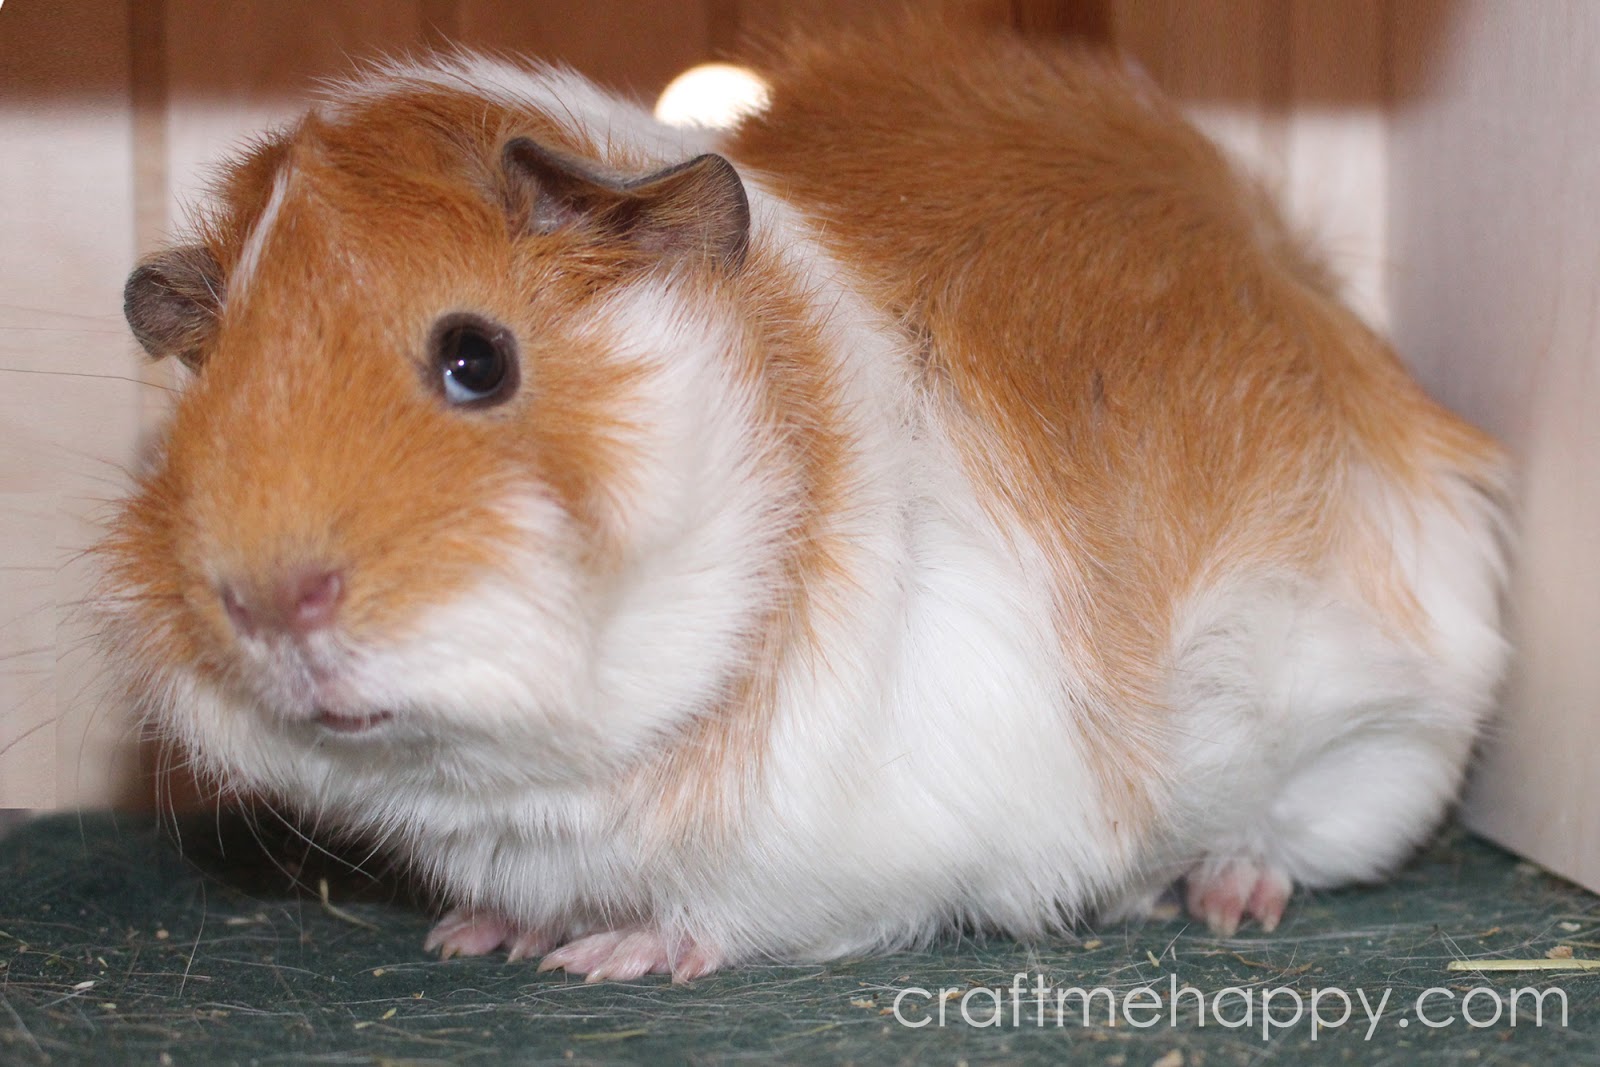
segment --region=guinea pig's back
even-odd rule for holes
[[[1366,556],[1386,551],[1365,533],[1374,521],[1351,487],[1367,478],[1405,491],[1434,492],[1454,473],[1495,492],[1500,461],[1494,442],[1427,400],[1384,345],[1338,302],[1332,281],[1257,190],[1153,88],[1106,56],[999,35],[962,37],[937,28],[904,26],[819,47],[794,43],[761,69],[772,88],[770,107],[735,133],[729,153],[814,217],[830,250],[859,273],[879,303],[925,341],[928,386],[979,483],[1047,547],[1100,664],[1130,685],[1163,657],[1179,605],[1210,580],[1232,570],[1263,565],[1321,574],[1337,554],[1379,612],[1411,610]]]

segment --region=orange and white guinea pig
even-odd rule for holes
[[[369,69],[231,162],[190,242],[152,255],[128,279],[126,315],[144,348],[193,369],[157,453],[102,544],[104,609],[116,659],[153,720],[226,787],[262,792],[384,843],[453,905],[427,941],[447,955],[507,950],[596,980],[668,972],[681,981],[752,960],[817,960],[922,943],[953,926],[1035,938],[1077,921],[1136,915],[1181,880],[1190,909],[1218,932],[1277,925],[1294,890],[1381,878],[1428,835],[1452,801],[1503,670],[1504,459],[1492,441],[1428,400],[1269,205],[1158,93],[1113,62],[1019,40],[903,27],[778,50],[766,109],[725,135],[671,128],[571,73],[460,54]]]

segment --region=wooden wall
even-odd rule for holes
[[[351,57],[419,49],[453,41],[564,61],[612,86],[652,98],[674,74],[731,47],[743,34],[861,19],[882,6],[857,0],[540,0],[235,0],[10,0],[0,13],[0,365],[0,808],[138,803],[147,793],[126,710],[103,697],[91,644],[72,607],[84,594],[84,571],[73,555],[92,541],[97,503],[115,495],[140,439],[165,412],[174,368],[141,363],[121,321],[119,288],[132,261],[181,224],[183,205],[201,195],[208,165],[250,132],[295,114],[315,77],[344,72]],[[1322,237],[1369,318],[1386,322],[1388,7],[1386,0],[948,0],[958,18],[1112,40],[1137,57],[1155,79],[1189,102],[1196,117],[1280,191],[1296,217]]]
[[[1398,10],[1394,29],[1396,98],[1389,144],[1391,164],[1392,305],[1396,339],[1426,384],[1440,397],[1503,438],[1519,462],[1520,559],[1512,589],[1518,663],[1468,805],[1472,826],[1600,892],[1600,598],[1600,272],[1600,143],[1592,116],[1600,94],[1600,6],[1586,0],[1556,0],[1528,5],[1490,0],[1410,0]]]
[[[121,319],[118,289],[136,252],[128,16],[124,6],[95,0],[65,0],[50,4],[13,3],[0,10],[0,272],[0,593],[0,806],[60,806],[106,802],[124,793],[135,768],[124,713],[105,702],[95,684],[99,673],[71,607],[83,596],[83,573],[73,554],[91,541],[94,506],[119,491],[119,466],[130,460],[146,393],[161,393],[144,385]]]

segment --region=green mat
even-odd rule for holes
[[[1269,1063],[1554,1064],[1600,1063],[1600,971],[1479,972],[1448,969],[1453,961],[1600,957],[1600,900],[1461,832],[1451,832],[1388,886],[1298,897],[1278,934],[1217,939],[1180,918],[1086,932],[1077,940],[1031,946],[964,940],[931,952],[804,966],[750,966],[676,988],[663,978],[594,985],[491,958],[438,961],[420,951],[429,919],[394,881],[360,875],[283,831],[269,838],[238,817],[192,818],[159,829],[153,817],[93,815],[38,819],[0,841],[0,1063],[221,1064],[722,1062],[771,1059],[863,1063],[1092,1062],[1167,1067]]]

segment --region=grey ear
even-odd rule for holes
[[[222,271],[214,256],[204,246],[194,245],[166,249],[143,260],[129,276],[124,289],[124,314],[137,340],[154,360],[174,356],[192,369],[198,369],[221,309]]]
[[[744,187],[734,167],[721,156],[709,153],[634,180],[617,180],[586,163],[561,154],[525,137],[508,141],[501,156],[519,211],[531,231],[549,232],[571,225],[589,226],[622,239],[640,249],[667,258],[704,257],[731,270],[743,262],[749,238],[750,212]]]

